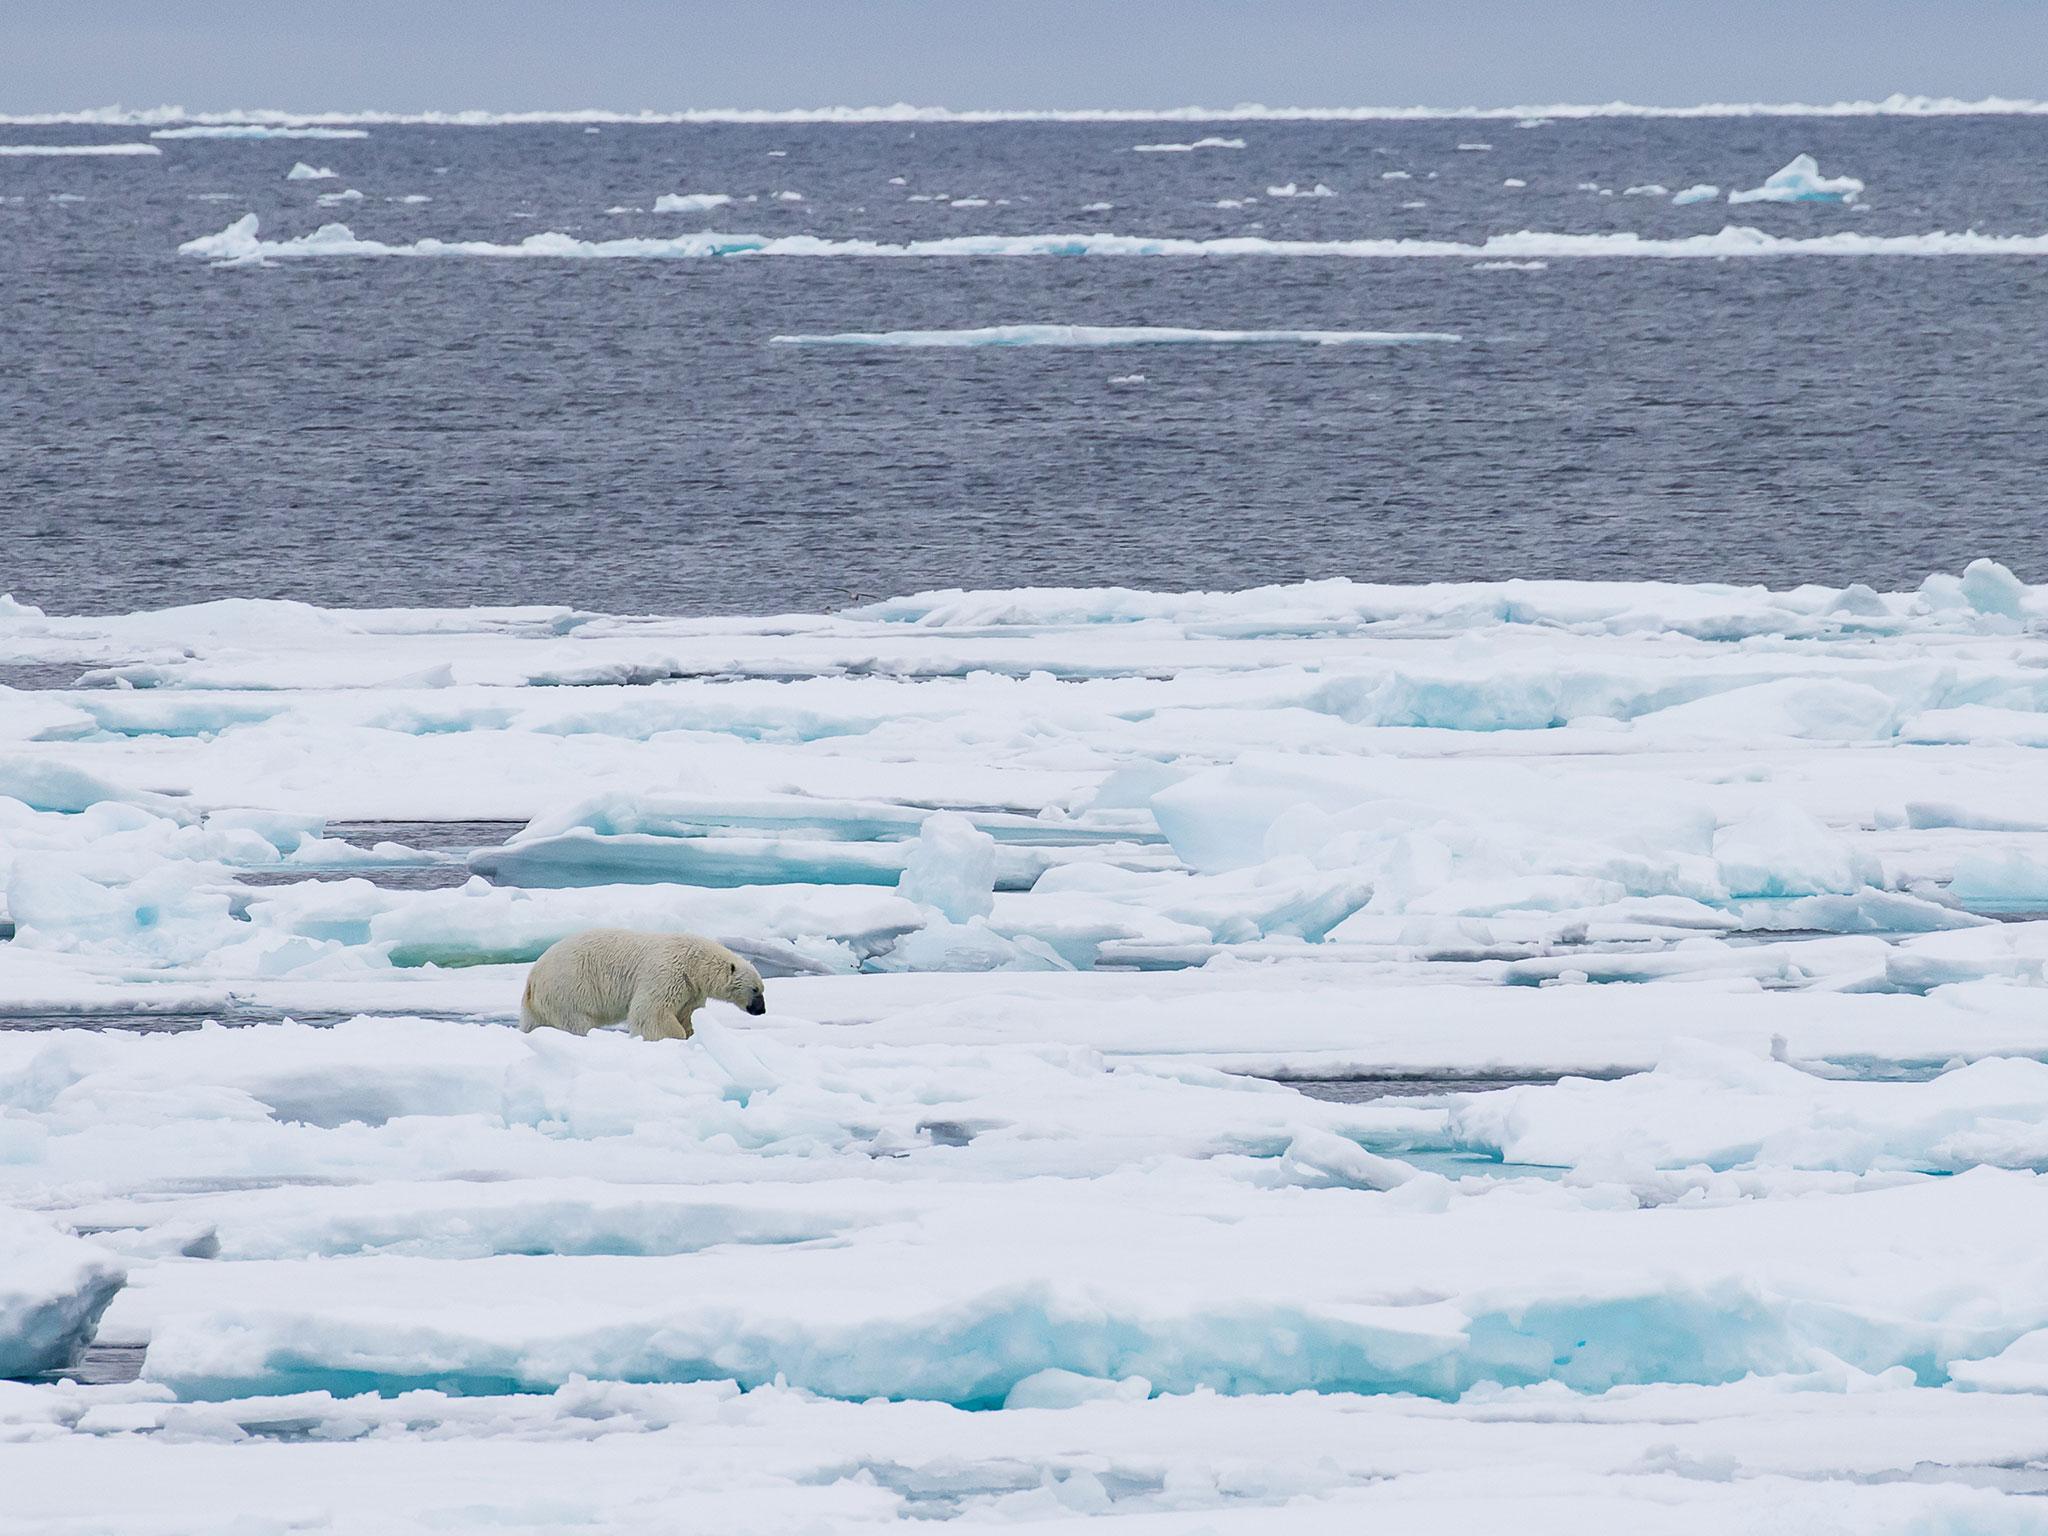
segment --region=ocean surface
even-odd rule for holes
[[[531,602],[662,613],[815,610],[924,587],[1119,583],[1177,590],[1339,575],[1386,581],[1564,576],[1910,585],[1983,554],[2048,579],[2041,338],[2048,333],[2048,257],[2017,255],[1551,256],[1536,270],[1465,255],[730,255],[589,259],[587,243],[699,233],[885,242],[1099,233],[1179,239],[1483,241],[1499,234],[1635,232],[1660,243],[1746,225],[1782,238],[2048,232],[2048,120],[1989,116],[1936,118],[1192,123],[377,127],[355,140],[156,138],[136,127],[0,126],[4,144],[155,143],[158,156],[0,156],[0,459],[7,469],[0,589],[54,612],[116,611],[231,595],[355,605]],[[771,337],[1035,324],[1450,333],[1462,339],[1403,346],[789,347]],[[178,249],[253,212],[267,241],[342,222],[364,241],[512,244],[551,230],[585,243],[563,258],[313,256],[223,268]],[[1867,185],[1859,203],[1727,203],[1802,153]],[[659,195],[728,196],[700,212],[651,212]],[[1676,207],[1668,194],[1702,182],[1720,196]],[[1244,147],[1134,152],[1209,137]],[[287,180],[299,161],[336,176]]]

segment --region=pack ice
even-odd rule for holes
[[[2035,1531],[2048,1456],[2048,826],[2038,754],[2048,742],[2048,593],[1983,560],[1905,591],[1564,582],[1399,587],[1335,580],[1236,592],[930,591],[821,616],[655,619],[547,607],[342,611],[255,600],[75,618],[0,599],[0,677],[73,673],[70,686],[0,694],[0,1531],[824,1530],[1123,1519],[1133,1531]],[[689,1044],[515,1030],[524,965],[563,934],[598,924],[712,934],[768,975],[765,1018],[708,1004]]]

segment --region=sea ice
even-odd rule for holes
[[[770,342],[783,345],[937,348],[976,347],[1097,347],[1186,344],[1215,345],[1241,344],[1258,345],[1297,343],[1321,346],[1360,345],[1392,345],[1460,341],[1460,336],[1446,333],[1313,330],[1227,330],[1145,326],[1011,325],[968,329],[774,336]]]
[[[1384,238],[1294,240],[1245,235],[1204,239],[1089,233],[957,236],[901,242],[706,232],[673,236],[588,241],[555,230],[531,235],[516,243],[431,238],[400,244],[358,238],[346,224],[326,224],[305,236],[263,240],[257,215],[247,214],[220,232],[181,243],[179,253],[229,265],[271,259],[402,257],[552,260],[589,259],[634,260],[844,256],[943,259],[967,257],[1218,257],[1394,259],[1650,259],[1715,260],[1728,258],[1916,256],[2002,257],[2048,255],[2048,234],[1989,234],[1940,231],[1903,235],[1869,235],[1846,231],[1817,236],[1778,236],[1752,227],[1729,225],[1715,233],[1665,239],[1624,232],[1570,234],[1534,231],[1494,234],[1479,242]],[[1334,195],[1297,189],[1274,197]]]
[[[689,213],[706,211],[732,203],[733,199],[728,193],[699,193],[671,194],[658,195],[652,209],[657,213]]]
[[[315,126],[282,126],[248,123],[234,124],[201,124],[157,129],[149,136],[156,140],[201,139],[249,140],[292,139],[350,140],[369,138],[367,129]]]
[[[339,173],[330,168],[316,167],[301,161],[295,163],[286,175],[286,180],[299,181],[338,179]]]
[[[1306,189],[1291,181],[1281,185],[1269,185],[1266,189],[1266,196],[1274,198],[1291,198],[1300,197],[1321,198],[1335,196],[1333,190],[1319,181]]]
[[[0,1010],[0,1108],[0,1341],[35,1335],[34,1370],[85,1342],[139,1356],[139,1382],[0,1385],[0,1525],[94,1527],[127,1536],[296,1521],[412,1536],[483,1529],[853,1529],[915,1519],[1255,1532],[1534,1526],[1581,1532],[2028,1530],[2048,1331],[2038,1249],[2048,1171],[2048,828],[2037,757],[2048,732],[2048,592],[1986,561],[1905,590],[1557,581],[1397,586],[1337,579],[1216,593],[1064,588],[909,593],[828,615],[615,617],[562,607],[327,611],[285,602],[210,603],[131,615],[53,615],[0,599],[0,663],[71,670],[80,686],[0,692]],[[563,933],[603,923],[724,937],[769,974],[764,1016],[710,1004],[688,1044],[514,1029],[526,960]]]
[[[32,144],[0,145],[0,157],[129,157],[162,155],[160,147],[147,143],[129,143],[57,144]]]
[[[1822,202],[1845,203],[1851,201],[1864,190],[1864,182],[1851,177],[1823,177],[1812,155],[1802,153],[1768,177],[1762,186],[1754,189],[1732,191],[1727,198],[1731,204],[1758,202]]]
[[[107,1252],[60,1231],[46,1218],[0,1204],[0,1378],[19,1377],[69,1365],[91,1337],[103,1313],[123,1283],[124,1273]]]
[[[1671,200],[1674,205],[1682,206],[1716,200],[1720,195],[1719,186],[1712,184],[1698,183],[1682,189],[1672,195]]]
[[[1241,138],[1209,136],[1189,142],[1140,144],[1132,147],[1134,152],[1145,153],[1166,153],[1189,152],[1205,149],[1244,149],[1247,142]]]
[[[997,871],[997,846],[995,840],[958,813],[936,813],[926,818],[902,870],[897,889],[909,900],[934,908],[953,921],[961,924],[975,917],[987,917],[993,910]]]

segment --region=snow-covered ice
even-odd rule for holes
[[[366,129],[316,126],[278,126],[244,123],[238,124],[191,125],[158,129],[150,134],[152,140],[205,139],[243,140],[298,139],[347,140],[368,138],[370,133]]]
[[[652,210],[657,213],[687,212],[701,212],[733,203],[733,197],[724,193],[688,193],[684,194],[663,194],[657,197]]]
[[[2048,592],[1985,560],[1907,591],[1566,582],[1400,587],[1334,580],[1235,592],[1039,589],[913,593],[828,615],[662,619],[547,607],[338,611],[265,600],[66,618],[0,599],[0,663],[76,668],[77,686],[0,695],[0,1014],[0,1094],[0,1377],[70,1369],[84,1343],[141,1357],[135,1382],[0,1381],[0,1531],[825,1530],[1117,1519],[1138,1531],[2036,1532],[2048,1389],[2048,810]],[[714,934],[768,975],[765,1017],[707,1004],[688,1044],[514,1029],[525,962],[562,934],[601,923]]]
[[[1712,260],[1731,258],[2003,257],[2048,255],[2048,234],[1985,234],[1971,231],[1879,236],[1846,231],[1814,236],[1781,236],[1748,226],[1727,225],[1715,233],[1673,238],[1646,237],[1633,232],[1573,233],[1529,231],[1495,234],[1477,242],[1389,238],[1297,240],[1229,235],[1206,239],[1075,232],[1026,235],[964,235],[902,242],[706,232],[670,236],[587,240],[559,231],[536,233],[516,243],[430,238],[401,243],[360,238],[345,224],[325,224],[307,234],[271,239],[261,236],[258,215],[248,213],[221,231],[181,243],[180,254],[231,265],[271,259],[421,258],[679,260],[730,258],[886,257],[928,259],[971,257],[1219,257],[1397,259],[1645,259]],[[1267,189],[1274,197],[1335,195],[1281,190]]]
[[[305,162],[295,162],[284,178],[293,181],[303,181],[337,179],[340,173],[328,167],[316,167]]]
[[[1451,333],[1308,330],[1237,330],[1150,326],[1101,326],[1036,324],[957,329],[775,336],[770,340],[785,345],[932,348],[989,347],[1107,347],[1154,345],[1256,345],[1301,344],[1320,346],[1379,346],[1458,341],[1462,338]]]
[[[1699,183],[1685,187],[1672,195],[1671,200],[1674,205],[1684,206],[1716,200],[1720,195],[1720,188],[1715,184]]]
[[[144,142],[120,143],[58,144],[28,144],[0,145],[0,157],[145,157],[162,155],[160,146]]]
[[[1864,190],[1864,183],[1850,176],[1823,177],[1814,156],[1802,153],[1766,179],[1762,186],[1753,189],[1732,191],[1727,198],[1731,204],[1759,202],[1850,202]]]
[[[1133,146],[1133,152],[1144,153],[1174,153],[1191,152],[1206,149],[1227,149],[1240,150],[1246,148],[1246,141],[1242,138],[1207,136],[1188,142],[1150,143]]]

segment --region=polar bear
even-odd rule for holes
[[[695,935],[638,932],[620,929],[592,929],[566,937],[548,948],[532,966],[522,1000],[520,1028],[556,1027],[578,1035],[622,1021],[641,1039],[689,1038],[693,1033],[692,1015],[708,999],[724,1000],[756,1016],[766,1012],[762,979],[751,964],[711,939]]]

